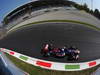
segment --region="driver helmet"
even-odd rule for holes
[[[50,44],[46,44],[45,47],[45,49],[48,49],[49,45]]]

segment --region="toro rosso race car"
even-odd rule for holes
[[[79,58],[80,51],[78,49],[78,47],[77,49],[74,45],[74,47],[72,46],[68,48],[65,47],[65,46],[62,48],[55,48],[52,46],[48,44],[46,44],[41,50],[41,54],[45,57],[50,57],[51,56],[56,57],[60,57],[61,58],[67,56],[67,59],[70,60],[78,60]]]

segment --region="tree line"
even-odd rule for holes
[[[80,10],[83,10],[92,15],[99,19],[100,19],[100,11],[97,9],[96,8],[93,12],[93,10],[89,8],[88,7],[86,3],[83,5],[78,4],[73,2],[73,6]]]

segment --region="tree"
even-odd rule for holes
[[[94,14],[93,10],[90,10],[89,13],[93,15]]]
[[[90,10],[87,5],[86,2],[83,6],[83,10],[87,11],[85,12],[90,12]]]
[[[100,13],[98,9],[95,9],[94,13],[94,17],[95,16],[100,19]]]

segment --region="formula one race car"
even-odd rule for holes
[[[65,57],[65,52],[63,51],[59,48],[55,48],[50,51],[51,56],[58,57]]]
[[[76,48],[74,47],[73,49],[72,45],[70,48],[63,47],[65,48],[50,48],[52,47],[48,44],[47,43],[41,51],[41,55],[42,53],[44,57],[50,57],[48,56],[59,57],[61,58],[67,56],[67,59],[70,60],[78,60],[79,58],[80,51]]]
[[[50,57],[48,56],[59,57],[64,57],[65,56],[65,52],[63,52],[59,49],[57,48],[52,49],[54,50],[46,50],[42,49],[41,51],[41,55],[42,53],[44,57]]]
[[[79,58],[80,51],[78,49],[76,50],[68,50],[68,53],[66,53],[68,60],[78,60]]]

